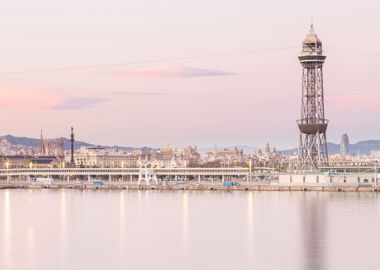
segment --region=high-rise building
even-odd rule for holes
[[[322,67],[326,58],[323,54],[322,47],[322,43],[314,31],[313,25],[311,25],[310,31],[303,42],[303,47],[301,53],[298,58],[302,66],[302,88],[301,111],[301,119],[297,121],[300,132],[299,153],[299,165],[301,171],[311,171],[315,170],[319,167],[328,163],[328,159],[326,133],[328,122],[325,118],[324,103],[323,76]]]
[[[341,138],[340,149],[340,154],[344,156],[348,155],[350,154],[349,149],[349,139],[347,134],[343,134]]]

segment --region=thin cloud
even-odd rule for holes
[[[90,97],[74,97],[70,98],[64,99],[62,103],[53,107],[52,108],[52,109],[59,110],[80,110],[89,108],[104,102],[108,100],[106,98]]]
[[[62,96],[57,94],[49,89],[33,87],[0,87],[0,106],[6,108],[16,109],[21,110],[40,110],[49,109],[62,103],[66,99]]]
[[[176,78],[197,77],[202,77],[227,76],[234,75],[234,73],[227,72],[221,71],[189,67],[172,65],[162,65],[158,66],[154,66],[140,69],[130,70],[120,74],[124,77],[129,78]]]
[[[92,97],[88,97],[84,96],[80,97],[75,97],[63,95],[58,92],[51,89],[32,87],[0,87],[0,106],[4,108],[27,111],[40,110],[76,110],[89,108],[94,106],[107,100],[106,98]]]
[[[113,91],[115,92],[110,92],[107,94],[115,95],[132,96],[173,96],[174,94],[175,93],[159,92],[147,92],[129,91]]]

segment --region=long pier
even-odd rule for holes
[[[317,173],[279,174],[267,168],[262,168],[252,171],[248,168],[236,168],[20,168],[0,169],[0,188],[76,188],[89,189],[93,188],[112,189],[157,189],[174,190],[179,189],[202,190],[254,190],[287,191],[379,191],[378,171],[368,168],[357,170],[346,170],[341,172],[336,169]],[[231,186],[224,185],[226,181],[230,182]]]
[[[137,179],[138,183],[144,182],[148,184],[152,181],[157,184],[158,180],[167,179],[172,179],[176,180],[181,179],[196,179],[199,181],[206,178],[210,178],[212,181],[220,178],[223,182],[225,179],[234,180],[248,180],[250,173],[249,168],[13,168],[9,169],[0,169],[0,176],[9,180],[15,179],[22,180],[28,180],[39,177],[58,178],[61,180],[65,179],[67,181],[86,178],[87,180],[91,180],[93,178],[101,178],[108,177],[108,182],[117,179],[133,181]]]

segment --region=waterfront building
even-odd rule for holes
[[[270,144],[268,142],[265,147],[265,154],[264,156],[261,149],[260,149],[254,154],[252,154],[244,155],[244,160],[247,165],[250,160],[253,167],[263,167],[272,168],[280,171],[287,170],[289,164],[288,163],[289,156],[281,154],[281,153],[277,151],[275,147],[274,146],[271,152]]]
[[[200,155],[197,151],[197,148],[191,146],[175,148],[166,143],[161,149],[157,150],[153,150],[148,154],[146,156],[146,160],[151,163],[152,166],[157,166],[170,168],[185,167],[193,167],[199,165],[200,161]]]
[[[82,147],[77,151],[73,153],[74,162],[77,167],[100,167],[109,168],[116,167],[120,168],[125,167],[136,167],[138,156],[134,155],[133,153],[120,151],[116,148],[117,149],[108,149],[104,147],[98,146],[91,146],[89,147]],[[69,153],[66,157],[66,161],[69,165],[71,162],[71,156]]]
[[[202,156],[202,160],[201,163],[205,165],[210,164],[215,166],[224,167],[228,167],[240,165],[245,162],[244,161],[244,155],[243,150],[239,150],[236,146],[234,149],[217,149],[206,152],[207,153]]]
[[[43,156],[21,155],[3,155],[1,156],[0,157],[0,167],[1,169],[24,168],[59,168],[65,165],[56,157],[54,156]]]

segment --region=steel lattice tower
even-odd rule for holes
[[[302,90],[301,113],[301,119],[297,121],[300,132],[299,156],[300,170],[305,171],[312,171],[317,170],[319,166],[328,164],[328,157],[326,136],[326,132],[329,120],[325,119],[324,104],[323,77],[322,67],[326,58],[323,54],[322,47],[322,43],[314,31],[312,24],[310,31],[304,40],[302,52],[298,58],[302,66]]]

